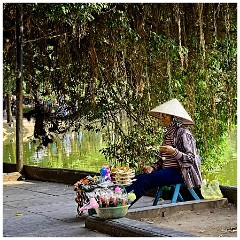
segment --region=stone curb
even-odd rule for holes
[[[129,209],[128,212],[127,217],[132,219],[141,218],[148,217],[146,216],[156,217],[160,216],[163,217],[166,215],[168,215],[179,211],[196,210],[204,209],[209,208],[217,208],[222,207],[228,204],[228,202],[227,198],[220,198],[222,199],[208,200],[195,200],[183,202],[165,204],[161,205],[154,206],[140,207],[142,208]]]
[[[156,206],[143,207],[134,209],[129,209],[127,217],[116,219],[111,219],[105,220],[100,218],[96,216],[92,216],[88,217],[85,221],[85,227],[94,230],[107,234],[114,237],[196,237],[196,235],[167,228],[158,227],[155,225],[135,220],[140,218],[149,216],[154,217],[164,217],[165,214],[170,214],[179,211],[194,210],[198,209],[213,208],[221,207],[228,204],[228,200],[225,198],[215,200],[205,200],[181,202],[176,204],[168,204]]]
[[[122,218],[109,220],[104,220],[97,217],[95,217],[91,216],[86,219],[85,223],[85,227],[88,228],[96,230],[103,233],[111,235],[113,237],[194,237],[196,236],[185,232],[175,231],[171,229],[165,228],[161,228],[150,224],[135,220],[126,218]]]

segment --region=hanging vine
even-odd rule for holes
[[[162,132],[160,125],[148,116],[148,111],[159,104],[172,98],[178,98],[195,121],[194,133],[198,143],[198,148],[206,163],[206,169],[210,169],[214,162],[221,164],[219,159],[223,138],[231,126],[236,124],[237,54],[237,11],[235,3],[149,3],[145,4],[111,3],[89,3],[33,4],[25,4],[24,49],[24,78],[28,91],[36,100],[53,101],[60,106],[64,106],[67,115],[60,115],[60,109],[54,114],[45,114],[46,134],[73,130],[77,131],[84,123],[87,130],[100,131],[95,125],[96,121],[100,122],[101,130],[107,129],[106,139],[107,147],[101,151],[108,160],[137,167],[141,158],[150,162],[155,160],[157,153],[146,151],[145,146],[161,143]],[[13,76],[15,63],[14,17],[13,4],[4,4],[3,12],[4,40],[4,83]]]

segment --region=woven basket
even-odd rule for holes
[[[135,175],[133,170],[126,171],[122,171],[121,170],[117,171],[117,172],[115,176],[115,180],[117,184],[122,185],[128,185],[132,183],[132,179],[136,176]]]

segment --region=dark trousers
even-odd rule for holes
[[[137,180],[130,185],[125,188],[128,193],[132,191],[134,192],[136,196],[136,200],[133,202],[135,202],[140,198],[145,195],[147,191],[153,188],[168,185],[180,183],[183,183],[183,180],[181,174],[178,169],[174,168],[165,168],[167,169],[163,169],[155,171],[149,174],[144,174],[136,175],[135,179],[136,178]]]

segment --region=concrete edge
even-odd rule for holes
[[[85,227],[94,230],[107,234],[113,237],[195,237],[195,235],[183,232],[172,230],[174,229],[156,227],[158,226],[155,225],[146,223],[140,221],[127,218],[126,217],[117,219],[105,220],[101,219],[97,217],[91,216],[86,219],[85,223]]]
[[[227,186],[220,185],[220,189],[223,195],[223,197],[229,198],[228,199],[228,201],[231,203],[233,203],[237,205],[237,187]]]
[[[99,173],[87,171],[77,170],[68,169],[52,168],[46,168],[27,165],[24,165],[23,168],[22,174],[25,179],[37,180],[44,181],[57,182],[69,184],[73,184],[82,178],[86,177],[88,175],[95,176],[93,175],[98,175]],[[224,198],[228,198],[229,202],[237,205],[237,187],[224,186],[220,185],[220,188]],[[3,163],[3,172],[6,173],[16,172],[16,164],[8,163]],[[149,196],[155,196],[157,189],[156,187],[155,189],[153,189],[146,194]]]
[[[185,232],[176,231],[172,229],[167,228],[157,227],[156,225],[143,222],[135,219],[145,218],[149,216],[154,217],[163,217],[170,214],[180,211],[192,210],[210,208],[216,208],[225,206],[228,204],[228,200],[225,198],[220,199],[212,200],[196,200],[171,204],[167,204],[155,206],[144,207],[132,209],[129,209],[128,213],[125,218],[103,220],[96,216],[92,216],[87,218],[85,222],[85,227],[94,230],[107,234],[111,236],[120,237],[195,237],[195,235]]]
[[[183,202],[165,204],[154,206],[150,206],[138,208],[130,209],[128,211],[127,217],[130,218],[134,219],[139,218],[143,218],[150,214],[152,218],[153,217],[163,216],[161,217],[174,213],[178,211],[197,210],[209,208],[217,208],[225,206],[229,203],[227,198],[219,198],[221,199],[209,200],[195,200]]]
[[[26,179],[36,180],[43,181],[56,182],[69,184],[73,184],[80,180],[88,175],[89,175],[93,176],[99,174],[95,172],[78,170],[59,168],[51,168],[39,167],[27,165],[23,165],[23,169],[21,173],[25,178]],[[7,163],[3,163],[3,172],[6,173],[16,172],[16,164]]]

